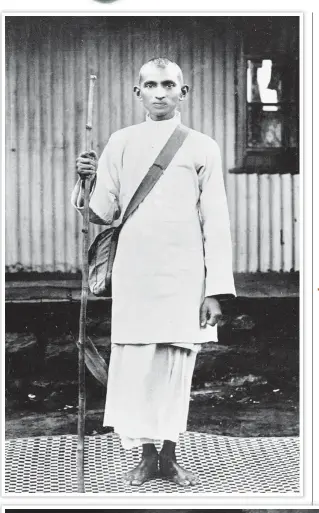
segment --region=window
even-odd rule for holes
[[[252,173],[298,173],[299,169],[298,162],[298,141],[299,135],[298,102],[299,97],[298,84],[298,66],[296,61],[290,58],[280,61],[279,57],[254,57],[250,56],[242,61],[246,68],[245,75],[241,74],[242,80],[246,80],[245,91],[245,106],[242,105],[245,116],[245,134],[242,138],[242,154],[240,168],[236,168],[233,172]]]
[[[281,101],[282,97],[282,83],[280,70],[274,68],[271,60],[267,59],[260,61],[247,60],[247,147],[255,149],[283,147],[283,130],[282,107]]]

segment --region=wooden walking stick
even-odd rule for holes
[[[77,450],[77,456],[76,460],[77,466],[77,480],[79,493],[84,493],[84,446],[85,424],[86,391],[85,384],[85,356],[86,334],[86,318],[88,291],[88,246],[89,208],[90,176],[84,177],[84,198],[82,252],[82,281],[81,304],[79,326],[78,355],[78,427]],[[86,129],[86,151],[92,151],[92,129],[93,107],[93,95],[96,76],[91,75],[90,79],[88,103],[88,111]]]

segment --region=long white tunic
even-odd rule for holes
[[[223,180],[220,152],[217,143],[207,135],[191,130],[189,135],[156,185],[124,226],[121,232],[113,269],[112,294],[112,342],[119,344],[171,343],[183,346],[190,344],[218,340],[216,327],[200,327],[199,312],[204,296],[223,294],[235,294],[232,267],[232,252],[227,204]],[[119,130],[112,135],[99,160],[96,184],[90,200],[90,208],[106,224],[112,224],[117,216],[122,216],[133,194],[180,120],[178,115],[167,121],[153,121],[149,118],[143,123]],[[79,191],[78,183],[71,198],[75,207]]]

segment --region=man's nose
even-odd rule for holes
[[[165,92],[161,87],[159,90],[158,88],[155,94],[156,98],[156,99],[161,100],[165,98]]]

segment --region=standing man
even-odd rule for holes
[[[132,485],[138,485],[159,474],[183,487],[197,483],[197,477],[176,462],[175,447],[180,433],[186,430],[192,377],[197,352],[202,342],[217,341],[217,322],[221,312],[219,296],[235,295],[232,267],[232,253],[228,213],[219,148],[213,138],[190,129],[186,139],[155,186],[124,226],[121,232],[113,269],[112,294],[112,346],[104,421],[104,425],[112,426],[119,435],[124,448],[143,446],[142,458],[138,466],[125,475],[125,480]],[[147,113],[146,122],[119,130],[111,136],[98,162],[94,153],[83,153],[77,160],[78,174],[92,174],[92,191],[90,201],[91,222],[108,225],[122,216],[133,194],[176,127],[181,121],[178,106],[187,96],[190,87],[184,84],[182,72],[177,64],[165,58],[155,58],[143,65],[140,71],[139,82],[134,88],[136,97],[143,105]],[[83,209],[83,190],[79,179],[72,195],[72,203],[79,210]],[[154,444],[158,440],[164,441],[159,455]]]

